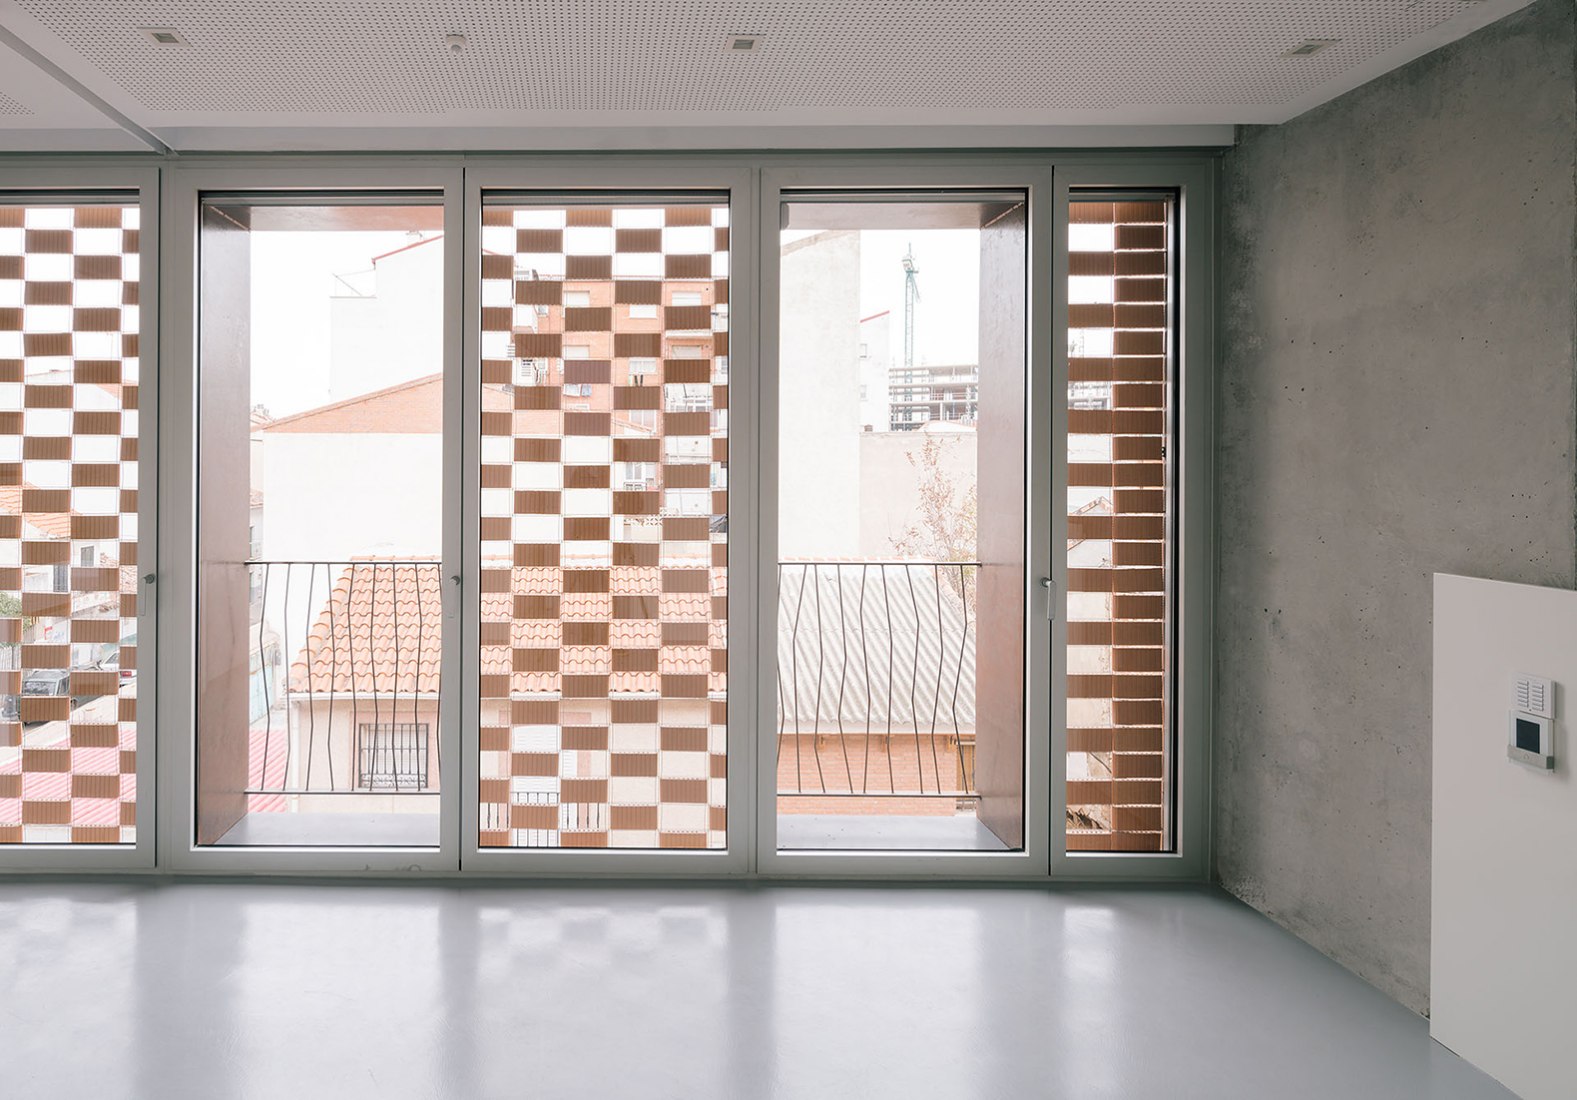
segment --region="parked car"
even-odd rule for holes
[[[63,670],[35,670],[27,675],[22,684],[22,694],[29,696],[63,696],[69,694],[70,672]],[[11,695],[4,697],[4,701],[0,705],[0,719],[16,721],[20,715],[20,696]],[[38,723],[30,721],[29,725]]]
[[[68,694],[70,677],[69,670],[36,670],[26,676],[23,682],[23,695],[59,696]]]
[[[101,671],[119,671],[119,686],[124,687],[134,679],[136,674],[135,669],[120,669],[119,664],[119,646],[95,663],[94,667]],[[127,643],[128,644],[135,644],[135,636]]]

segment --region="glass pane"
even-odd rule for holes
[[[482,238],[480,845],[527,848],[721,848],[726,846],[728,209],[722,197],[709,201],[569,206],[527,203],[484,206]]]
[[[204,845],[435,846],[439,836],[442,476],[444,248],[441,207],[366,205],[283,206],[215,200],[204,204],[201,241],[197,840]]]
[[[131,844],[135,842],[139,311],[139,208],[133,204],[0,208],[0,844]]]
[[[1068,850],[1157,851],[1170,849],[1170,611],[1172,406],[1171,251],[1173,202],[1164,198],[1134,201],[1074,201],[1070,208],[1067,608],[1068,760],[1066,841]]]
[[[1021,196],[964,196],[934,201],[875,202],[818,200],[786,203],[780,249],[777,832],[780,849],[1007,850],[1022,848],[1025,331],[1025,205]]]

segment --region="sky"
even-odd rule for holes
[[[275,418],[325,404],[328,394],[331,298],[351,292],[335,275],[349,275],[356,284],[355,273],[371,272],[371,257],[405,246],[417,238],[400,231],[267,231],[252,234],[252,404],[263,404]],[[370,287],[370,277],[364,275],[358,282]]]
[[[893,318],[890,333],[889,363],[901,366],[905,280],[902,258],[912,250],[919,296],[915,313],[915,354],[919,364],[976,364],[978,358],[979,270],[979,232],[971,229],[924,229],[912,231],[862,230],[860,234],[861,270],[861,297],[859,315],[864,318],[889,310]],[[781,238],[785,244],[815,234],[819,230],[785,230]]]
[[[901,260],[912,245],[919,296],[915,313],[915,354],[919,364],[975,364],[978,360],[979,263],[979,232],[967,229],[932,229],[912,231],[866,230],[861,233],[861,317],[887,310],[892,312],[890,363],[901,366],[905,277]]]

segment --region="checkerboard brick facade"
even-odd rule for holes
[[[138,209],[135,205],[98,204],[75,206],[0,206],[0,843],[131,844],[136,838],[136,597],[138,474]]]
[[[1171,203],[1167,201],[1076,201],[1070,205],[1070,222],[1103,230],[1068,255],[1072,278],[1111,279],[1110,301],[1073,301],[1068,324],[1080,344],[1070,353],[1069,598],[1068,751],[1086,758],[1083,777],[1067,782],[1069,850],[1156,851],[1168,845],[1169,693],[1167,682],[1170,468],[1166,447],[1171,431]]]
[[[719,848],[726,844],[728,210],[720,201],[654,206],[484,206],[482,338],[481,597],[481,844],[502,847]]]

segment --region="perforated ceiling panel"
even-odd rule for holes
[[[23,104],[3,94],[0,94],[0,115],[24,115],[31,114],[30,109]]]
[[[938,110],[1107,110],[1129,106],[1275,106],[1304,96],[1342,73],[1474,6],[1464,0],[736,0],[333,0],[17,0],[20,7],[149,111],[169,114],[294,114],[420,116],[478,112],[762,112],[825,109],[903,112],[907,116]],[[178,27],[190,47],[155,47],[136,30],[151,23]],[[730,54],[726,37],[740,32],[764,36],[759,51]],[[1287,58],[1284,52],[1308,38],[1339,40],[1311,57]],[[467,34],[470,45],[457,55],[444,46],[447,32]]]

